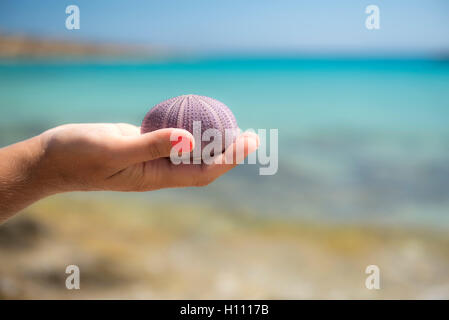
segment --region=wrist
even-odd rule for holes
[[[41,135],[29,139],[4,148],[0,149],[0,221],[17,212],[34,202],[44,197],[58,192],[56,187],[57,185],[52,177],[50,165],[46,160],[44,143]]]
[[[37,136],[25,141],[28,152],[24,159],[25,163],[24,168],[26,168],[24,173],[26,176],[29,183],[29,187],[34,190],[34,192],[41,197],[43,197],[60,192],[59,187],[60,184],[54,171],[54,167],[51,162],[47,153],[46,140],[43,134]]]

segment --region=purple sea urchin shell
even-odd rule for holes
[[[141,132],[144,133],[164,128],[181,128],[186,130],[193,134],[196,139],[193,125],[194,121],[201,121],[201,138],[206,130],[211,129],[216,129],[222,134],[223,149],[233,142],[238,133],[238,128],[236,120],[233,114],[229,108],[221,102],[209,97],[190,94],[172,98],[162,102],[152,108],[146,115],[142,123]],[[207,141],[201,141],[202,150],[209,142]],[[226,140],[226,134],[229,136]],[[196,141],[197,146],[199,141]]]

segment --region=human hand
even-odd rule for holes
[[[2,212],[16,212],[31,203],[41,198],[55,193],[71,191],[107,190],[120,191],[146,191],[172,187],[205,186],[237,165],[237,160],[230,164],[224,164],[225,154],[219,155],[213,164],[172,164],[169,158],[173,143],[169,140],[172,135],[194,142],[193,136],[187,130],[177,129],[163,129],[144,134],[140,134],[140,128],[129,124],[68,124],[51,129],[32,139],[1,149],[0,154],[3,163],[0,167],[0,221]],[[259,142],[256,134],[244,133],[237,138],[233,145],[226,150],[228,156],[230,151],[234,158],[239,154],[246,156],[257,149]],[[12,186],[15,182],[19,181],[18,186]]]
[[[194,144],[194,138],[188,131],[180,129],[163,129],[141,135],[139,127],[128,124],[71,124],[58,127],[44,133],[42,137],[45,150],[44,167],[50,168],[57,185],[64,191],[83,190],[146,191],[172,187],[203,186],[208,184],[237,165],[237,163],[229,164],[215,164],[184,164],[176,165],[172,164],[169,158],[173,144],[170,140],[171,135],[181,137],[183,141],[190,141]],[[256,150],[258,145],[258,135],[246,133],[237,138],[247,140],[242,146],[244,157]],[[238,146],[238,142],[233,145]]]

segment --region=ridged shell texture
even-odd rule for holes
[[[176,97],[166,100],[153,107],[146,115],[142,123],[141,132],[144,133],[164,128],[181,128],[187,130],[193,134],[193,121],[201,121],[201,134],[209,128],[214,128],[220,131],[224,140],[225,134],[225,129],[232,130],[233,134],[233,140],[236,136],[238,128],[236,120],[232,112],[226,105],[219,101],[209,97],[190,94]],[[206,144],[203,141],[202,148]]]

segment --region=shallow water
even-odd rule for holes
[[[422,224],[445,228],[449,226],[449,62],[433,60],[408,60],[235,58],[145,62],[124,62],[4,61],[0,63],[0,145],[6,145],[62,123],[79,122],[130,122],[138,125],[147,111],[158,102],[177,95],[192,93],[211,96],[227,104],[233,110],[241,129],[254,128],[279,129],[279,170],[275,176],[259,176],[257,166],[242,166],[205,189],[169,190],[130,196],[145,197],[151,201],[173,199],[173,193],[180,202],[206,201],[231,208],[254,210],[259,214],[273,214],[290,218],[328,219],[334,221],[389,224]]]

